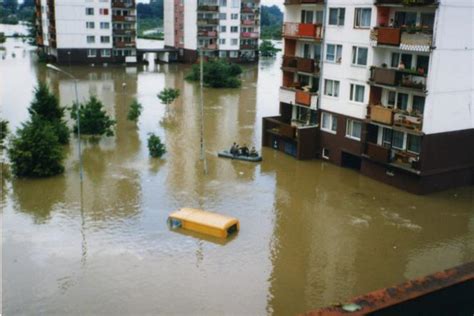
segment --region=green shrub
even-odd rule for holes
[[[275,48],[274,44],[271,41],[265,40],[260,44],[259,50],[262,57],[274,57],[279,50],[280,49]]]
[[[40,82],[37,88],[35,88],[34,94],[34,98],[32,101],[28,110],[31,116],[37,116],[41,119],[50,122],[54,129],[60,143],[63,144],[67,144],[69,140],[69,130],[63,118],[65,113],[65,108],[60,107],[58,98],[51,92],[45,83]]]
[[[4,145],[3,144],[5,139],[8,134],[8,121],[0,119],[0,149],[4,149]]]
[[[163,104],[167,105],[172,103],[175,99],[179,97],[180,93],[180,89],[166,88],[162,90],[157,96]]]
[[[241,84],[240,78],[238,76],[242,73],[242,69],[239,65],[233,64],[221,59],[214,59],[208,61],[204,63],[203,68],[203,80],[205,85],[215,88],[238,88]],[[194,64],[191,71],[186,77],[187,80],[196,81],[200,80],[200,64]]]
[[[55,130],[49,121],[41,119],[37,116],[33,116],[31,120],[24,124],[17,130],[16,134],[12,137],[8,151],[13,174],[19,177],[43,177],[56,175],[61,173],[65,170],[62,164],[64,157],[63,149],[56,134]]]
[[[141,104],[135,99],[129,107],[129,110],[127,115],[127,119],[131,121],[135,121],[136,122],[141,114],[142,108],[143,108]]]
[[[117,123],[110,118],[106,112],[103,108],[104,107],[103,103],[94,96],[91,96],[86,104],[80,104],[79,108],[80,120],[80,130],[81,134],[88,135],[102,136],[103,135],[109,136],[113,136],[114,134],[112,127]],[[78,106],[75,102],[71,108],[71,118],[75,120],[76,122],[73,128],[76,134],[78,129],[77,120],[77,110]]]
[[[148,146],[149,152],[152,157],[162,157],[166,152],[165,146],[161,141],[160,137],[152,133],[153,134],[149,134],[148,141]]]

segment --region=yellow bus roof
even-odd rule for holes
[[[226,229],[239,221],[235,218],[219,214],[198,209],[188,208],[181,208],[181,209],[170,214],[169,216],[173,218],[205,225],[221,229]]]

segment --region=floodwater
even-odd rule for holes
[[[109,113],[117,120],[116,135],[96,142],[83,139],[84,182],[81,191],[76,139],[65,149],[68,154],[63,175],[46,179],[27,179],[3,178],[2,204],[3,244],[3,311],[5,315],[136,315],[153,314],[250,315],[289,315],[347,300],[353,296],[474,260],[474,187],[466,187],[426,196],[416,196],[372,180],[356,172],[319,161],[298,161],[282,153],[264,147],[262,164],[254,164],[217,158],[215,153],[235,142],[260,145],[261,117],[277,114],[281,55],[276,59],[262,59],[258,66],[246,66],[241,90],[204,90],[205,141],[208,175],[204,174],[200,154],[199,87],[184,80],[189,65],[154,65],[133,67],[73,66],[63,68],[77,76],[80,99],[94,93],[103,101]],[[6,58],[0,60],[1,85],[0,96],[2,116],[10,121],[11,130],[26,120],[33,88],[38,80],[46,81],[60,98],[62,106],[69,106],[73,99],[73,80],[39,65],[21,42],[9,40],[6,45]],[[198,235],[170,231],[166,225],[167,214],[183,206],[203,208],[239,217],[242,231],[226,243]],[[162,160],[149,158],[146,144],[147,134],[153,132],[161,136],[168,149]],[[155,95],[166,86],[181,89],[181,97],[166,110]],[[137,125],[126,120],[127,108],[135,97],[145,107]]]

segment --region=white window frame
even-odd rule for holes
[[[109,43],[110,43],[110,36],[100,36],[100,42],[104,44]],[[106,42],[105,40],[106,38]]]
[[[344,26],[345,23],[345,8],[337,7],[333,7],[335,8],[329,8],[328,19],[328,25],[331,26]],[[330,16],[331,10],[336,10],[337,12],[337,24],[330,24]],[[342,11],[344,12],[344,16],[343,19],[341,19],[341,10]],[[341,20],[342,20],[342,24],[341,21]]]
[[[235,39],[231,39],[231,46],[238,46],[239,44],[239,40],[234,38]]]
[[[329,133],[336,134],[337,134],[337,117],[334,115],[330,113],[325,112],[321,112],[321,130],[322,130]],[[324,126],[324,118],[328,116],[329,128]],[[336,122],[336,124],[334,127],[334,122]],[[335,129],[332,128],[335,127]]]
[[[238,33],[239,31],[239,30],[238,26],[231,26],[230,28],[230,32],[233,33]]]
[[[93,44],[97,41],[95,41],[95,36],[91,35],[87,35],[86,40],[87,43],[89,44]],[[92,41],[89,40],[92,39]]]
[[[93,58],[97,57],[97,50],[95,49],[88,49],[87,56],[89,58]]]
[[[359,29],[367,29],[371,27],[372,19],[372,10],[373,9],[364,7],[365,8],[360,7],[362,8],[355,8],[354,13],[354,28]],[[362,13],[365,9],[366,10],[370,11],[369,22],[369,24],[367,25],[361,25],[362,17]]]
[[[107,58],[111,57],[111,50],[109,49],[102,49],[100,53],[101,53],[101,57]]]
[[[341,64],[342,60],[342,54],[343,46],[340,44],[332,44],[328,43],[327,42],[326,47],[325,61],[338,64]],[[334,58],[332,59],[328,59],[328,56],[329,46],[334,46]]]
[[[330,152],[328,148],[323,147],[321,153],[322,158],[323,158],[327,160],[329,160],[329,158]],[[327,154],[325,153],[327,150]]]
[[[354,66],[366,67],[368,62],[368,55],[369,51],[367,47],[359,46],[353,46],[352,54],[353,54],[351,63]],[[366,57],[365,64],[359,64],[358,62],[359,54],[359,50],[361,49],[365,49],[366,51]]]
[[[91,21],[86,21],[86,29],[94,29],[95,27],[95,22]]]
[[[334,98],[338,98],[340,94],[340,82],[339,80],[325,79],[324,84],[324,95],[330,97]],[[328,88],[328,84],[332,85],[330,87],[331,92],[327,93]],[[335,88],[337,82],[337,91]]]
[[[351,119],[347,119],[346,122],[346,131],[345,136],[348,138],[359,141],[361,140],[362,132],[362,122],[355,120]],[[360,137],[353,136],[353,130],[354,122],[356,122],[360,124]]]
[[[349,98],[351,102],[357,103],[364,104],[365,100],[365,85],[364,85],[352,83],[350,85],[350,96]],[[363,92],[363,97],[362,101],[360,101],[356,100],[356,92],[357,88],[361,88],[362,86]]]
[[[95,8],[87,7],[85,9],[86,16],[90,16],[94,15],[94,9]]]

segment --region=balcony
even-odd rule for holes
[[[198,36],[201,37],[209,37],[214,38],[218,36],[217,31],[198,31]]]
[[[126,1],[128,2],[123,1],[113,0],[112,3],[112,8],[131,8],[135,7],[135,1]]]
[[[113,35],[123,35],[134,36],[136,35],[136,31],[133,29],[113,29]]]
[[[291,56],[283,56],[283,60],[282,67],[284,70],[291,71],[296,71],[297,67],[297,57]]]
[[[259,35],[259,33],[257,32],[242,32],[241,34],[241,38],[247,38],[254,39],[258,39]]]
[[[241,50],[256,50],[258,49],[258,45],[256,44],[241,44],[240,47]]]
[[[372,45],[383,45],[397,47],[403,50],[411,50],[428,52],[431,49],[433,40],[433,32],[432,28],[425,26],[420,26],[418,27],[405,27],[401,28],[387,27],[376,27],[371,32],[371,39]]]
[[[397,86],[424,91],[426,88],[426,75],[422,69],[418,72],[414,70],[396,69],[373,67],[372,66],[371,71],[370,81],[375,84],[394,86]]]
[[[255,7],[250,7],[243,5],[242,5],[241,9],[241,13],[253,13],[259,8]]]
[[[421,132],[422,128],[422,119],[421,115],[417,115],[413,113],[403,112],[396,112],[394,116],[394,125],[419,132]]]
[[[388,125],[392,125],[393,123],[393,109],[389,108],[379,105],[372,105],[370,106],[369,107],[369,113],[368,118],[372,121]]]
[[[214,44],[208,43],[210,44],[206,44],[199,46],[199,48],[207,50],[217,50],[218,48],[217,44],[213,43]]]
[[[217,19],[198,19],[197,21],[197,25],[217,25],[219,24],[219,20]]]
[[[380,163],[388,163],[390,160],[390,149],[386,147],[382,146],[372,143],[368,142],[365,149],[365,153],[370,159]]]
[[[252,19],[243,19],[242,21],[241,19],[241,24],[245,26],[251,26],[258,25],[257,21]]]
[[[318,65],[316,64],[314,59],[298,57],[288,56],[283,56],[283,61],[282,68],[287,71],[295,71],[309,73],[318,73],[320,69]]]
[[[219,10],[219,6],[217,5],[199,5],[197,9],[197,11],[212,12],[218,12]]]
[[[292,126],[290,124],[283,122],[282,118],[278,116],[274,117],[267,117],[263,118],[266,131],[279,136],[292,139],[294,140],[296,135],[296,127]]]
[[[321,24],[309,24],[301,23],[285,22],[283,26],[283,36],[291,38],[300,38],[311,39],[322,40],[322,32],[323,28]]]
[[[115,48],[134,48],[136,46],[136,42],[132,42],[117,41],[113,44]]]
[[[436,0],[376,0],[375,3],[377,5],[397,5],[412,6],[416,6],[433,5],[438,3],[438,1]]]
[[[312,109],[316,110],[317,108],[318,97],[318,93],[306,91],[300,89],[288,87],[280,87],[279,94],[279,101],[284,103],[291,104],[296,104],[306,106]]]
[[[134,15],[125,15],[127,16],[119,15],[113,15],[112,17],[112,21],[115,22],[135,22],[136,20],[136,16]]]

